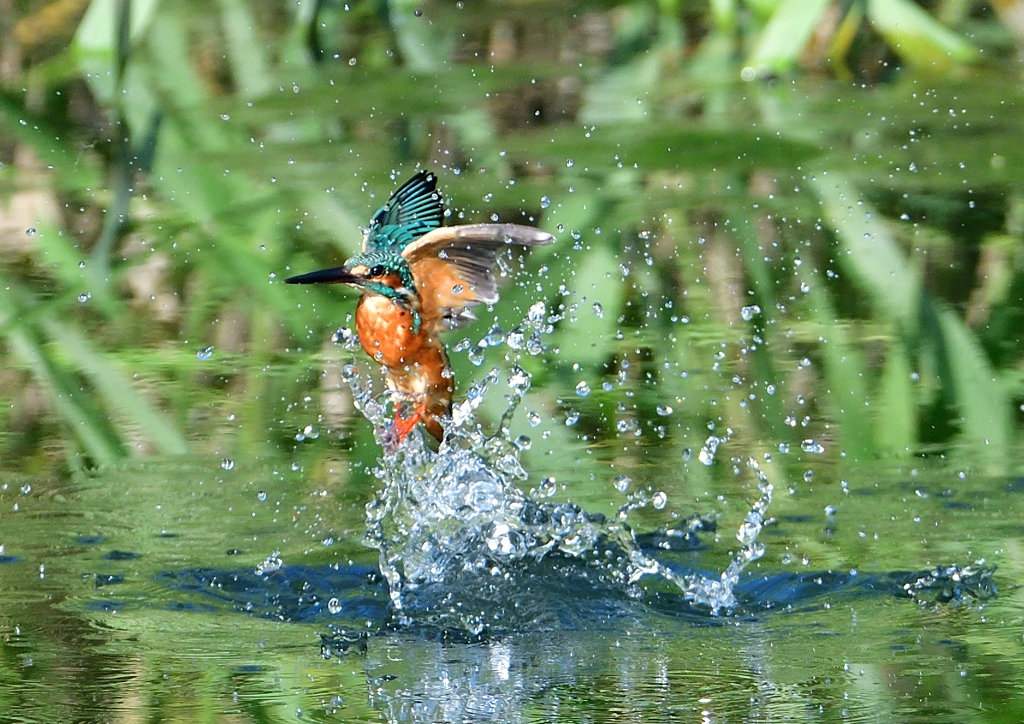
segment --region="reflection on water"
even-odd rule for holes
[[[192,591],[210,600],[232,602],[236,610],[285,620],[323,623],[340,617],[351,621],[346,627],[334,623],[322,640],[323,661],[365,677],[365,690],[333,695],[324,710],[345,720],[362,702],[389,721],[428,722],[468,721],[529,722],[539,712],[556,718],[577,717],[605,705],[654,721],[673,720],[672,714],[701,709],[730,720],[790,711],[791,720],[814,721],[822,709],[848,708],[852,722],[876,720],[868,698],[849,695],[868,674],[878,682],[874,665],[840,666],[826,653],[815,653],[816,647],[842,646],[848,653],[881,634],[896,636],[888,644],[907,652],[906,641],[922,642],[920,630],[885,632],[874,629],[885,621],[886,598],[911,590],[948,605],[950,592],[964,605],[987,599],[995,592],[987,578],[975,572],[871,575],[816,573],[803,576],[775,575],[747,579],[735,590],[743,611],[741,618],[712,617],[687,605],[684,595],[653,592],[644,598],[629,595],[614,581],[586,575],[587,565],[556,553],[504,576],[498,590],[508,599],[502,603],[483,590],[474,602],[505,614],[498,623],[510,626],[510,607],[520,619],[515,630],[478,637],[450,628],[455,616],[436,616],[437,626],[426,613],[465,602],[467,580],[456,580],[447,593],[439,587],[414,590],[408,607],[418,612],[416,622],[383,619],[387,599],[381,579],[367,578],[368,569],[334,572],[287,566],[268,576],[209,571],[183,572],[165,581],[179,591]],[[786,682],[807,672],[786,657],[806,639],[810,646],[810,661],[821,661],[822,670],[794,685]],[[809,707],[802,717],[790,710],[794,694]],[[877,657],[869,648],[857,655]],[[789,612],[767,616],[773,608]],[[374,621],[373,632],[360,623]],[[848,612],[838,619],[831,611]]]
[[[615,564],[554,545],[545,553],[513,560],[490,552],[486,527],[477,539],[461,535],[463,557],[451,555],[451,565],[489,561],[432,584],[401,587],[402,610],[396,615],[389,587],[372,559],[355,548],[310,547],[303,527],[282,548],[283,565],[258,575],[254,568],[281,539],[260,522],[262,506],[276,504],[291,515],[329,518],[358,530],[364,525],[361,506],[342,507],[321,495],[288,495],[299,477],[278,480],[273,467],[223,469],[215,457],[203,468],[155,466],[117,471],[54,495],[44,480],[0,503],[20,502],[18,514],[0,521],[8,562],[1,565],[0,617],[4,707],[16,707],[23,721],[55,721],[53,697],[79,720],[138,718],[286,721],[486,721],[585,720],[596,711],[610,711],[609,720],[671,721],[704,713],[719,720],[874,721],[882,710],[908,722],[925,709],[931,722],[977,721],[1020,709],[1017,701],[994,693],[1012,689],[1022,659],[1014,620],[1019,620],[1020,594],[1012,590],[994,601],[991,571],[947,568],[919,572],[761,569],[740,578],[731,615],[712,616],[668,578],[645,574],[635,586],[624,579],[628,556]],[[942,488],[943,472],[921,473],[909,492],[924,520],[958,515],[961,527],[1015,525],[1019,486],[1004,480],[972,480],[950,497],[912,495]],[[679,523],[679,535],[641,529],[626,538],[639,554],[686,578],[720,579],[711,564],[722,544],[713,521],[696,517]],[[763,529],[767,560],[794,537],[814,539],[819,522],[791,517]],[[137,529],[119,524],[136,499],[166,506],[166,527]],[[1007,581],[1019,574],[1016,555],[998,555]],[[936,550],[963,550],[937,528]],[[852,512],[838,520],[855,529],[873,522]],[[232,526],[249,519],[251,527],[223,530],[224,509],[232,509]],[[884,496],[906,494],[893,480]],[[190,567],[199,558],[215,562],[210,568]],[[610,548],[597,534],[596,550]],[[483,526],[483,513],[468,519]]]

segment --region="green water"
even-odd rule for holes
[[[360,628],[352,612],[282,623],[254,591],[255,611],[244,613],[246,597],[229,602],[185,588],[166,574],[204,566],[247,574],[276,550],[287,566],[307,566],[330,573],[329,566],[375,565],[374,557],[357,543],[362,527],[362,507],[335,477],[316,485],[306,472],[275,471],[273,466],[236,465],[230,472],[209,461],[128,466],[73,484],[35,479],[26,494],[12,483],[1,495],[0,538],[17,561],[2,564],[3,718],[13,721],[91,721],[138,718],[278,721],[299,718],[318,721],[605,720],[671,721],[707,713],[715,720],[1011,721],[1021,716],[1021,572],[1019,481],[959,474],[945,466],[862,466],[843,495],[833,468],[818,471],[820,481],[777,495],[772,511],[778,522],[761,536],[768,552],[752,572],[770,574],[858,569],[860,575],[983,558],[996,566],[1000,597],[983,605],[921,604],[890,592],[806,591],[776,609],[717,619],[620,601],[612,618],[588,612],[583,627],[516,631],[479,643],[442,642],[415,628],[370,636],[364,650],[322,658],[319,638],[335,618]],[[726,501],[696,501],[672,490],[673,510],[720,511],[719,532],[691,562],[710,569],[731,547],[746,486],[738,482]],[[365,583],[360,594],[371,616],[387,599],[381,588]],[[590,611],[597,597],[617,599],[615,592],[579,589],[577,607]],[[829,503],[837,508],[830,521],[822,509]]]
[[[132,3],[132,23],[113,33],[127,6],[98,0],[47,13],[30,1],[0,16],[0,721],[692,721],[1017,722],[1024,719],[1020,409],[1024,396],[1024,146],[1019,33],[1009,18],[981,3],[871,3],[793,12],[794,3],[585,2],[559,3]],[[745,461],[754,456],[775,487],[763,557],[747,570],[739,608],[719,617],[683,605],[663,586],[607,586],[556,560],[518,572],[544,614],[481,638],[391,619],[375,552],[362,543],[379,450],[341,377],[349,356],[330,335],[350,322],[356,296],[339,288],[286,288],[284,277],[336,264],[358,249],[360,227],[395,187],[423,166],[435,170],[455,223],[497,220],[540,225],[558,240],[511,267],[500,304],[448,339],[460,395],[491,368],[522,364],[533,383],[511,425],[533,495],[610,516],[632,502],[629,524],[641,536],[701,515],[718,521],[693,551],[663,553],[676,566],[718,575],[740,547],[735,534],[758,493]],[[909,596],[894,581],[948,565],[993,567],[997,598]],[[507,333],[541,300],[553,316],[541,355],[520,355],[506,344],[481,345],[494,323]],[[496,388],[477,414],[494,427],[507,402]],[[335,626],[354,642],[347,652],[320,646]]]

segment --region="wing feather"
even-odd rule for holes
[[[440,227],[443,222],[443,202],[440,192],[436,190],[437,178],[432,172],[421,170],[395,191],[388,200],[373,216],[365,234],[363,248],[366,252],[383,246],[399,251],[418,238]]]
[[[423,317],[430,319],[441,319],[446,328],[462,327],[475,319],[470,308],[481,303],[491,304],[498,300],[497,282],[493,273],[497,256],[510,246],[535,246],[550,243],[555,240],[551,234],[532,227],[512,224],[477,224],[437,228],[404,247],[402,255],[409,263],[423,307]]]

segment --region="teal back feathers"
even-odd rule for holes
[[[444,210],[441,195],[436,189],[437,179],[432,172],[421,170],[395,191],[384,205],[374,214],[364,236],[363,251],[388,250],[400,254],[405,247],[420,237],[442,226]]]

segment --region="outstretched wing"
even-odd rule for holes
[[[421,236],[441,227],[443,220],[443,204],[440,192],[436,190],[437,178],[432,172],[421,170],[397,189],[372,218],[364,236],[363,251],[370,251],[380,248],[386,248],[399,252]]]
[[[421,315],[426,319],[440,319],[447,329],[460,327],[474,320],[471,307],[481,303],[493,303],[498,300],[497,283],[493,273],[497,256],[510,246],[515,245],[530,247],[549,243],[555,240],[551,234],[532,227],[510,224],[476,224],[435,229],[404,247],[402,254],[409,264],[422,305]]]

